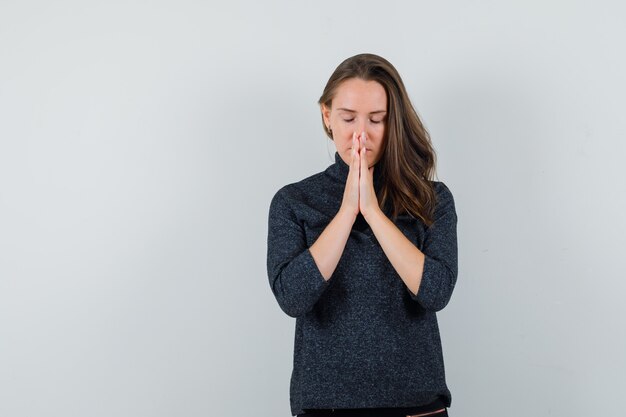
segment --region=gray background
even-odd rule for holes
[[[454,396],[450,416],[579,416],[621,413],[617,402],[624,390],[626,338],[624,323],[625,178],[626,94],[624,3],[604,1],[237,2],[163,1],[151,2],[0,1],[0,416],[289,416],[288,397],[295,320],[281,312],[270,290],[265,266],[269,200],[278,188],[325,169],[333,161],[334,145],[324,136],[316,102],[329,75],[342,60],[359,52],[380,53],[397,67],[438,151],[438,178],[450,187],[457,203],[460,271],[452,301],[439,315],[449,388]]]

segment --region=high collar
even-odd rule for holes
[[[345,185],[349,171],[349,165],[345,163],[337,151],[336,151],[334,156],[335,160],[335,163],[329,166],[326,171],[331,177],[335,181],[343,185]],[[373,176],[373,181],[375,190],[378,191],[382,183],[382,168],[380,162],[375,165]]]

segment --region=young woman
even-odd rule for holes
[[[436,314],[448,304],[457,279],[457,217],[452,193],[444,183],[432,179],[435,172],[435,153],[428,134],[412,105],[398,72],[386,59],[372,54],[359,54],[343,61],[331,76],[319,101],[325,131],[336,147],[335,162],[323,171],[279,189],[272,199],[269,212],[267,266],[271,289],[281,309],[296,320],[293,368],[290,386],[291,414],[301,416],[447,416],[451,395],[445,380],[442,350]]]

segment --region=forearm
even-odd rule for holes
[[[324,279],[328,281],[336,268],[343,252],[348,238],[356,217],[352,214],[346,212],[340,209],[338,213],[334,217],[314,243],[309,249],[314,260]]]
[[[413,294],[417,294],[420,286],[424,267],[425,256],[397,227],[382,211],[378,210],[366,218],[376,238],[393,267],[408,288]]]

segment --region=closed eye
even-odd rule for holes
[[[374,121],[376,120],[370,120],[372,123],[377,124],[382,123],[382,120]],[[349,119],[342,119],[346,122],[351,122],[355,119],[353,118]]]

